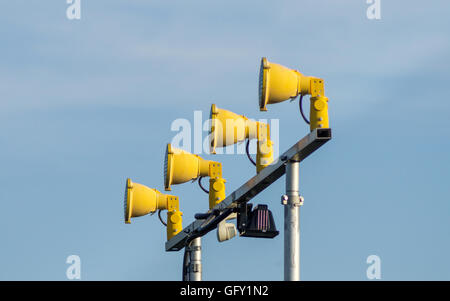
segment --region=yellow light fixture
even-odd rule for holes
[[[222,167],[221,163],[204,159],[199,156],[177,148],[172,147],[171,144],[167,144],[164,165],[164,185],[166,191],[171,191],[171,184],[181,184],[186,182],[195,180],[202,177],[210,177],[209,204],[210,209],[212,208],[225,198],[225,186],[226,180],[222,178]]]
[[[124,201],[124,216],[126,225],[131,223],[131,218],[147,215],[147,214],[156,212],[158,210],[167,210],[167,238],[168,240],[178,233],[182,230],[182,213],[179,209],[179,200],[177,196],[170,195],[161,193],[157,190],[138,183],[134,183],[128,178],[126,182]]]
[[[294,70],[278,64],[269,62],[264,56],[261,61],[259,80],[259,103],[260,111],[267,111],[266,105],[282,102],[289,99],[293,99],[299,95],[311,95],[310,118],[310,127],[311,131],[317,128],[329,128],[328,111],[328,98],[325,96],[324,83],[323,79],[304,75],[297,70]]]
[[[247,139],[257,139],[258,142],[256,166],[258,172],[273,162],[273,144],[270,138],[270,129],[269,124],[252,120],[243,115],[239,115],[228,110],[218,108],[215,104],[212,103],[210,117],[211,122],[210,127],[210,152],[215,155],[217,147],[223,147],[241,142]]]
[[[218,108],[215,104],[212,104],[210,114],[211,125],[210,128],[210,152],[215,155],[216,151],[216,147],[223,147],[235,144],[244,140],[257,138],[257,130],[258,124],[256,121],[248,119],[246,116],[237,114],[228,110]]]

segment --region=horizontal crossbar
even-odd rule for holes
[[[311,132],[295,144],[270,165],[265,168],[258,174],[253,177],[240,187],[229,195],[210,211],[218,211],[222,214],[212,214],[207,220],[197,220],[193,222],[176,235],[166,242],[166,251],[177,251],[185,247],[185,245],[193,239],[204,235],[215,228],[217,224],[216,220],[222,220],[233,212],[227,209],[236,207],[241,203],[246,203],[286,173],[286,162],[291,161],[301,162],[324,144],[331,139],[331,129],[327,128],[318,128]]]

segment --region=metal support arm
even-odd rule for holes
[[[249,201],[258,194],[286,173],[286,162],[293,161],[300,162],[331,139],[331,129],[327,128],[317,128],[312,131],[279,157],[279,159],[275,161],[249,180],[239,188],[230,194],[221,202],[214,207],[213,210],[218,210],[223,213],[217,216],[214,215],[206,220],[196,220],[185,228],[179,233],[166,242],[166,251],[178,251],[185,247],[186,243],[196,237],[202,236],[215,228],[213,224],[217,225],[217,218],[222,220],[232,213],[234,208],[240,203],[244,203]],[[207,226],[212,223],[211,227]]]

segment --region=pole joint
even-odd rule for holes
[[[292,204],[292,206],[297,207],[302,206],[304,203],[304,198],[303,196],[299,196],[291,195],[290,198],[287,194],[281,196],[281,204],[284,205]]]

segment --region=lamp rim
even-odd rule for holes
[[[172,147],[170,143],[168,143],[166,147],[166,152],[165,157],[166,163],[164,176],[165,176],[164,182],[165,190],[167,191],[171,191],[172,178],[173,168],[172,170],[173,160],[173,154]]]
[[[217,108],[215,104],[211,104],[210,119],[210,129],[209,133],[210,137],[210,151],[211,155],[216,153],[217,141],[217,134],[218,136],[217,129],[217,118],[218,112]]]
[[[262,57],[261,62],[260,69],[259,88],[258,86],[259,92],[259,101],[260,111],[267,111],[266,105],[267,105],[269,93],[269,85],[270,72],[269,74],[270,67],[270,63],[267,59],[266,57]]]
[[[125,195],[126,199],[124,201],[124,207],[125,205],[124,211],[125,223],[129,224],[130,222],[131,224],[131,211],[133,200],[133,192],[132,194],[133,183],[130,178],[127,178],[126,184],[126,188]]]

